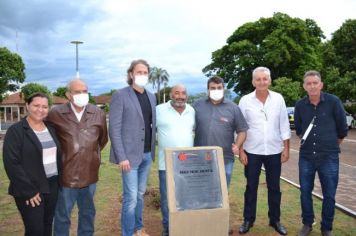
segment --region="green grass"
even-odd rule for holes
[[[100,171],[100,180],[97,186],[97,191],[95,197],[97,211],[95,224],[96,230],[95,235],[120,235],[119,213],[121,208],[121,176],[117,166],[108,162],[109,150],[109,144],[104,150],[102,164]],[[23,224],[12,197],[7,194],[8,180],[3,167],[2,156],[1,154],[0,169],[0,235],[23,235]],[[282,191],[282,204],[281,208],[282,214],[281,220],[289,232],[289,235],[295,235],[301,226],[299,193],[298,189],[282,181],[281,183]],[[159,198],[158,189],[157,161],[152,166],[151,174],[148,187],[149,193],[146,197],[144,217],[145,225],[151,236],[160,235],[161,229],[161,218],[160,211],[156,206]],[[242,215],[243,211],[243,195],[246,182],[243,173],[243,167],[236,161],[233,177],[230,188],[230,226],[236,231],[243,219]],[[257,218],[254,226],[250,231],[248,235],[276,235],[275,231],[268,225],[268,212],[265,177],[262,171],[259,188],[257,211]],[[333,233],[336,235],[356,235],[356,219],[349,216],[338,210],[337,209],[335,216]],[[320,223],[321,201],[314,197],[314,207],[317,223],[310,235],[320,235]],[[72,223],[71,234],[76,236],[77,216],[77,208],[72,213]]]

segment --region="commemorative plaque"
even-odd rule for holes
[[[176,207],[178,211],[194,209],[201,209],[222,208],[222,196],[219,173],[217,155],[216,150],[212,149],[210,150],[186,150],[174,151],[172,155],[173,160],[174,182],[175,187]]]
[[[224,164],[223,152],[221,147],[207,147],[179,148],[169,149],[165,149],[167,195],[169,212],[169,235],[174,236],[188,235],[191,236],[215,236],[228,235],[229,221],[229,207],[228,196]]]

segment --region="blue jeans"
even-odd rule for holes
[[[61,187],[59,190],[58,199],[55,213],[54,226],[54,236],[68,236],[70,228],[71,222],[71,213],[74,206],[75,202],[77,202],[78,210],[78,223],[77,236],[94,235],[94,225],[95,215],[94,196],[96,189],[96,184],[92,184],[87,187],[81,188],[75,188]]]
[[[322,208],[321,231],[332,230],[332,226],[335,210],[335,198],[339,175],[339,156],[337,152],[332,154],[319,154],[312,156],[310,155],[300,154],[299,163],[299,177],[301,194],[300,198],[302,211],[302,223],[308,225],[312,225],[315,217],[314,215],[313,206],[312,193],[314,186],[315,173],[317,172],[319,177],[323,196]]]
[[[269,155],[259,155],[248,153],[246,152],[248,159],[248,163],[245,167],[244,172],[247,182],[246,188],[244,196],[244,220],[254,222],[256,218],[257,192],[258,192],[259,178],[261,171],[262,163],[265,168],[267,188],[268,190],[268,205],[269,209],[268,214],[270,223],[274,224],[275,223],[280,221],[280,209],[281,197],[280,186],[281,164],[281,154]]]
[[[131,167],[131,170],[127,172],[122,172],[123,192],[123,198],[121,214],[121,218],[122,236],[132,236],[136,230],[143,228],[143,223],[142,216],[144,204],[144,194],[146,190],[152,160],[150,152],[143,154],[143,159],[140,165],[135,168]]]
[[[162,217],[162,224],[163,228],[167,228],[168,230],[169,224],[169,213],[167,196],[166,179],[166,171],[164,170],[159,170],[159,180],[160,198],[160,202]]]
[[[234,164],[234,160],[228,159],[224,159],[225,173],[226,174],[227,188],[229,189],[230,184],[233,170]]]

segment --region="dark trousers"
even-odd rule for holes
[[[169,227],[169,216],[168,201],[167,196],[166,177],[166,171],[164,170],[159,170],[159,180],[160,198],[161,204],[162,222],[162,227],[168,229]]]
[[[275,223],[280,221],[280,208],[281,198],[280,185],[281,163],[281,154],[269,155],[258,155],[247,153],[248,163],[245,167],[244,173],[247,180],[246,190],[244,196],[244,220],[247,221],[254,222],[256,218],[256,214],[257,194],[259,182],[259,178],[261,171],[262,164],[264,165],[266,174],[266,180],[268,191],[268,203],[269,209],[268,214],[270,223]]]
[[[50,193],[46,194],[40,194],[41,201],[39,206],[32,207],[31,204],[26,205],[26,200],[30,200],[28,198],[20,197],[15,197],[15,201],[18,209],[19,210],[23,220],[25,228],[25,236],[52,236],[52,226],[55,209],[57,200],[58,190],[58,180],[57,176],[48,179],[50,188]]]

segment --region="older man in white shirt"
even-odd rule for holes
[[[252,74],[252,83],[256,90],[242,97],[240,101],[239,106],[248,124],[247,136],[242,149],[240,149],[239,157],[241,162],[245,167],[245,176],[247,180],[244,203],[244,221],[239,230],[240,234],[246,233],[253,226],[256,216],[257,193],[262,164],[263,164],[266,171],[266,179],[268,191],[269,223],[279,234],[286,235],[287,231],[280,222],[280,208],[281,198],[280,185],[281,163],[286,162],[289,158],[289,140],[291,135],[285,102],[281,94],[268,90],[271,83],[270,69],[264,67],[257,67]]]
[[[169,227],[167,194],[166,183],[166,174],[164,149],[170,147],[170,148],[181,147],[193,147],[193,132],[195,124],[195,110],[188,104],[186,104],[187,96],[186,88],[183,85],[179,84],[172,87],[170,94],[171,100],[166,103],[158,105],[156,108],[156,118],[157,116],[156,124],[158,136],[158,146],[159,150],[158,154],[159,160],[159,179],[160,185],[161,207],[163,231],[162,236],[169,236],[168,226]]]

